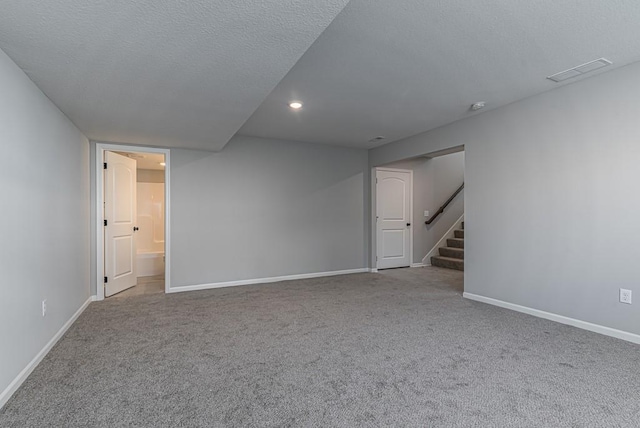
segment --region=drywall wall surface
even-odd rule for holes
[[[640,215],[640,116],[640,62],[437,129],[398,143],[396,153],[393,144],[371,151],[370,163],[392,161],[397,156],[408,157],[463,144],[465,148],[465,291],[476,294],[640,335],[640,304],[619,304],[619,288],[628,288],[640,295],[640,265],[637,260],[640,237],[638,222]]]
[[[445,209],[430,225],[426,225],[425,221],[434,216],[437,211],[460,186],[464,180],[464,151],[433,158],[422,157],[405,161],[396,162],[385,166],[386,167],[413,170],[413,263],[421,263],[425,256],[437,243],[464,213],[464,191],[458,194]],[[429,210],[429,217],[425,219],[424,212]]]
[[[185,150],[171,150],[171,221],[172,245],[171,285],[175,287],[300,274],[363,268],[367,266],[365,231],[369,212],[365,205],[368,182],[368,154],[366,150],[348,149],[316,144],[280,141],[248,137],[235,137],[220,153]]]
[[[157,170],[141,169],[137,169],[137,182],[142,183],[164,183],[165,179],[165,174],[164,170]]]
[[[2,221],[0,225],[0,276],[0,391],[4,391],[18,375],[89,298],[89,142],[72,123],[61,113],[4,52],[0,51],[0,116],[1,120],[0,137],[4,162],[0,171],[0,193],[2,197]],[[42,317],[42,302],[47,299],[47,315]]]
[[[452,128],[459,127],[465,127],[469,121],[475,118],[475,116],[468,119],[455,122],[452,124],[394,142],[369,150],[369,162],[371,167],[379,166],[397,162],[401,162],[407,159],[434,153],[446,153],[457,152],[463,150],[463,144],[452,139]]]

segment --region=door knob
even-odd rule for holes
[[[139,230],[139,228],[137,227],[133,227],[133,230],[134,232]]]
[[[411,226],[411,223],[407,223],[407,227]]]

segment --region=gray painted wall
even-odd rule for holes
[[[464,191],[458,194],[441,215],[430,225],[425,224],[424,210],[428,210],[432,217],[439,208],[458,188],[464,182],[464,151],[433,158],[422,157],[393,163],[384,166],[395,168],[413,170],[413,263],[421,263],[423,258],[437,243],[464,213]]]
[[[367,267],[368,198],[364,195],[369,185],[368,170],[368,152],[364,150],[339,148],[332,146],[244,137],[236,137],[219,153],[185,150],[171,150],[171,217],[172,287],[307,273],[343,270]]]
[[[0,300],[0,392],[6,388],[89,297],[89,142],[75,127],[4,53],[0,50],[0,115],[2,122],[0,133],[4,163],[0,169],[0,193],[2,197],[2,221],[0,225],[0,270],[1,274]],[[41,312],[42,299],[47,299],[47,315],[43,318]]]
[[[465,239],[465,291],[633,333],[640,334],[640,302],[629,305],[618,303],[619,287],[632,289],[639,295],[640,265],[637,260],[640,237],[638,221],[640,217],[640,128],[640,62],[632,65],[576,83],[371,151],[370,162],[373,166],[462,144],[465,148]]]

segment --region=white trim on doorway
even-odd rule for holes
[[[134,146],[105,143],[96,143],[96,152],[95,156],[96,162],[95,168],[96,180],[96,216],[94,220],[96,227],[96,301],[104,300],[104,231],[103,226],[104,180],[103,173],[104,151],[134,152],[164,154],[165,158],[165,275],[165,294],[170,292],[171,243],[170,224],[170,187],[170,150],[140,146]]]
[[[373,167],[373,192],[374,196],[372,197],[373,223],[372,225],[373,237],[372,241],[374,246],[372,248],[375,259],[375,263],[373,265],[376,273],[378,269],[377,224],[377,171],[400,172],[404,173],[409,172],[411,179],[409,211],[409,223],[411,223],[411,229],[409,235],[410,244],[409,245],[409,256],[410,258],[408,268],[413,264],[413,238],[415,225],[413,221],[413,189],[414,185],[413,181],[414,177],[413,170],[382,167]]]

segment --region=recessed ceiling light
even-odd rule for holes
[[[387,138],[384,136],[377,136],[369,140],[369,142],[378,142],[383,140]]]
[[[166,163],[164,162],[159,162],[159,165],[162,166],[166,166]]]
[[[289,107],[291,107],[293,109],[300,109],[302,106],[303,105],[302,102],[298,101],[293,101],[289,103]]]
[[[471,105],[470,109],[473,111],[476,111],[481,109],[485,107],[486,105],[487,104],[483,101],[479,102],[477,102]]]

